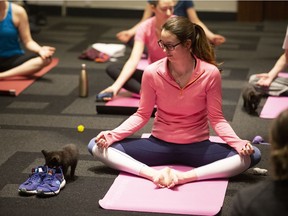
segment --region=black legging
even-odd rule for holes
[[[18,66],[29,60],[38,56],[40,55],[33,53],[28,52],[22,55],[19,55],[13,56],[9,58],[0,58],[0,72],[2,72]]]
[[[141,83],[143,72],[143,70],[136,69],[136,70],[134,73],[127,81],[124,85],[124,86],[122,87],[131,92],[138,94],[140,93]],[[106,68],[106,73],[115,81],[119,76],[124,65],[123,64],[115,63],[110,65]]]
[[[133,48],[134,44],[134,36],[130,38],[130,39],[126,44],[128,47]],[[146,55],[146,58],[148,54],[148,50],[146,46],[144,48],[143,54]]]

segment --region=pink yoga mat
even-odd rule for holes
[[[131,115],[136,112],[139,106],[139,96],[137,95],[133,95],[129,92],[125,91],[127,92],[121,92],[110,101],[109,101],[105,103],[101,102],[96,104],[96,110],[98,114],[116,114]]]
[[[137,69],[142,70],[144,70],[149,64],[148,60],[146,59],[141,59],[138,64],[137,67]]]
[[[229,181],[225,179],[203,181],[195,182],[177,186],[171,189],[163,188],[158,188],[149,180],[125,173],[121,172],[112,185],[106,194],[103,199],[99,200],[99,205],[104,209],[129,211],[148,212],[168,213],[194,215],[215,215],[220,211],[223,204],[227,186]],[[191,169],[190,167],[172,165],[173,168],[181,171],[185,171]],[[164,167],[159,166],[159,169]]]
[[[96,104],[96,110],[98,114],[117,114],[130,115],[134,114],[137,110],[139,106],[140,99],[140,95],[132,93],[124,89],[121,89],[121,90],[117,96],[113,97],[113,99],[112,100],[105,103],[101,102]],[[153,111],[152,115],[153,117],[156,111],[156,107]]]
[[[39,78],[41,77],[48,72],[59,63],[59,59],[55,58],[53,58],[51,64],[49,64],[49,65],[33,75],[33,78],[29,78],[21,76],[18,76],[9,78],[2,80],[0,80],[0,95],[6,95],[13,96],[17,96],[27,88]]]
[[[288,78],[288,72],[282,72],[278,74],[279,77],[283,77]]]
[[[288,97],[275,97],[269,96],[271,97],[268,97],[260,114],[261,119],[262,118],[273,119],[277,117],[282,111],[288,108]]]
[[[109,101],[104,105],[109,106],[116,106],[133,107],[137,107],[138,109],[140,99],[138,98],[140,97],[133,96],[131,93],[127,92],[123,92],[125,91],[121,92],[110,101]]]

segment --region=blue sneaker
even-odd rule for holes
[[[38,185],[37,190],[37,195],[42,196],[46,196],[55,195],[59,194],[60,190],[66,185],[66,181],[63,174],[62,169],[59,167],[55,168],[48,168],[48,170],[45,177],[40,185]]]
[[[37,168],[33,168],[32,170],[32,174],[30,174],[28,179],[23,183],[20,185],[18,190],[20,193],[27,194],[37,194],[37,190],[38,186],[42,183],[43,178],[46,176],[47,170],[47,166],[38,166]]]

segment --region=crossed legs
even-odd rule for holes
[[[91,140],[88,146],[88,149],[93,156],[108,166],[118,170],[123,171],[149,179],[159,186],[173,186],[176,184],[182,184],[193,181],[218,178],[227,178],[241,173],[260,161],[261,155],[259,149],[254,148],[255,152],[253,155],[247,156],[241,156],[226,144],[213,143],[209,141],[205,141],[195,144],[181,145],[166,143],[153,137],[146,139],[127,139],[113,145],[106,149],[99,148],[95,142],[95,137]],[[169,168],[168,164],[178,164],[176,163],[194,167],[190,171],[184,172],[180,172]],[[167,165],[167,167],[162,170],[157,170],[152,167],[158,165]]]
[[[2,72],[0,72],[0,79],[1,79],[14,76],[28,76],[33,74],[37,72],[44,67],[50,64],[52,60],[51,58],[43,59],[39,56],[37,56],[26,61],[19,65]]]

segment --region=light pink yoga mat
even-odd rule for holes
[[[273,119],[277,117],[282,111],[288,108],[288,97],[277,97],[269,96],[266,101],[260,114],[261,119],[262,118]],[[283,77],[288,78],[288,74],[287,72],[283,72],[278,74],[279,77]]]
[[[215,215],[220,211],[223,204],[227,186],[229,181],[225,179],[203,181],[195,182],[177,186],[171,189],[163,188],[157,188],[154,183],[146,179],[125,173],[121,172],[112,185],[106,194],[103,199],[99,200],[99,205],[104,209],[129,211],[148,212],[168,213],[194,215]],[[172,166],[173,168],[181,171],[185,171],[191,169],[190,167],[182,166]],[[159,166],[159,169],[164,167]]]
[[[271,97],[268,97],[260,114],[261,119],[262,118],[273,119],[277,117],[282,111],[288,108],[288,97],[275,97],[269,96]]]
[[[137,69],[142,70],[144,70],[149,64],[148,60],[146,59],[141,59],[138,64],[137,67]]]
[[[104,209],[147,212],[170,213],[177,214],[200,215],[215,215],[220,211],[223,204],[228,183],[227,179],[200,181],[178,186],[172,189],[163,188],[163,189],[156,188],[154,184],[151,181],[135,176],[123,172],[117,177],[104,198],[99,201],[99,205]],[[172,165],[171,167],[181,171],[185,171],[191,169],[190,167],[177,165]],[[223,143],[224,142],[219,136],[210,136],[211,141]],[[141,137],[146,138],[150,136],[150,133],[143,133]],[[159,170],[165,166],[158,166]]]
[[[1,80],[0,81],[0,95],[17,96],[27,88],[31,85],[39,78],[46,74],[48,72],[54,67],[58,64],[59,60],[58,58],[53,58],[52,62],[49,65],[33,75],[33,77],[31,78],[20,76],[13,77]]]
[[[282,72],[278,74],[278,76],[288,78],[288,72]]]

